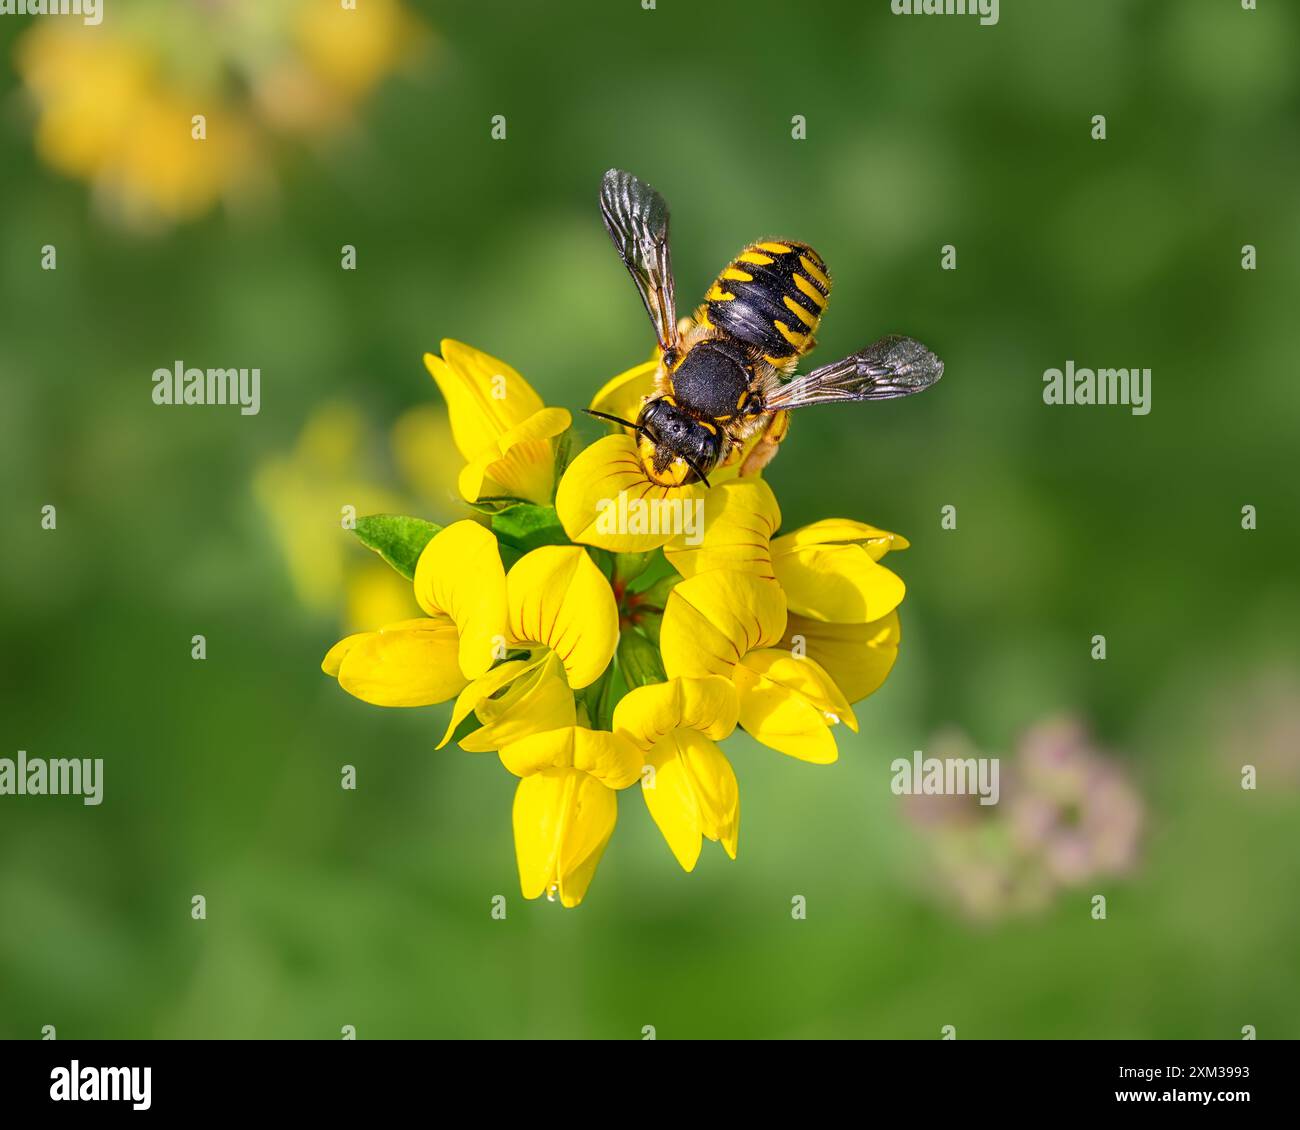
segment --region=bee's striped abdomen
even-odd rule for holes
[[[812,347],[813,336],[829,297],[831,281],[824,261],[812,248],[800,242],[770,240],[750,244],[726,267],[705,296],[708,320],[722,331],[758,349],[772,362],[780,362],[808,351]]]

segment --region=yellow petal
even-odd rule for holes
[[[377,631],[350,636],[336,644],[327,654],[322,666],[325,671],[335,675],[344,690],[363,701],[382,706],[420,706],[440,703],[456,695],[466,683],[457,662],[457,635],[455,625],[444,617],[408,620],[389,625]]]
[[[703,836],[721,844],[733,860],[737,853],[739,818],[738,784],[732,767],[713,741],[696,731],[679,729],[660,740],[649,755],[648,762],[655,770],[642,778],[642,793],[649,812],[684,871],[692,871],[699,857]]]
[[[617,704],[613,718],[613,728],[643,749],[648,750],[664,737],[679,727],[697,731],[714,740],[722,740],[732,732],[736,723],[738,707],[735,688],[728,679],[713,675],[702,678],[675,678],[663,683],[645,685],[629,692]]]
[[[617,795],[587,773],[571,768],[549,768],[521,779],[517,788],[513,808],[513,826],[521,890],[525,898],[534,899],[554,887],[564,907],[577,906],[584,897],[601,856],[613,832],[617,817]]]
[[[328,675],[337,678],[342,662],[346,656],[358,642],[375,633],[371,632],[362,632],[347,636],[332,646],[326,654],[322,662],[322,671]]]
[[[858,521],[842,518],[831,518],[812,523],[773,541],[773,553],[779,554],[807,546],[832,543],[861,544],[875,560],[880,560],[887,552],[907,549],[910,544],[903,536]]]
[[[665,669],[669,676],[703,676],[713,674],[729,678],[736,663],[751,649],[769,647],[782,637],[786,622],[786,605],[779,587],[750,573],[715,570],[682,580],[673,590],[666,605],[660,633],[660,643]]]
[[[544,546],[525,555],[511,569],[507,579],[509,637],[512,643],[545,646],[558,654],[564,666],[570,687],[577,690],[595,681],[607,667],[617,646],[619,631],[617,606],[609,583],[584,550],[575,546]]]
[[[470,752],[488,752],[535,733],[574,725],[577,720],[573,693],[568,684],[559,657],[547,650],[538,659],[525,664],[525,669],[510,679],[505,694],[482,696],[475,705],[475,711],[483,726],[460,741],[460,748]]]
[[[499,756],[506,769],[518,776],[525,777],[547,768],[571,767],[584,771],[612,790],[629,787],[637,781],[644,763],[642,751],[621,734],[575,726],[562,728],[530,735],[501,748]]]
[[[494,450],[500,437],[542,409],[544,404],[531,386],[512,368],[503,362],[467,345],[448,339],[441,342],[442,357],[427,353],[423,359],[447,403],[455,443],[464,458],[470,462]]]
[[[594,396],[589,406],[593,410],[635,422],[646,398],[655,393],[655,378],[658,362],[657,358],[636,366],[619,374],[606,383]]]
[[[498,693],[536,665],[532,659],[518,659],[502,663],[467,684],[458,696],[444,734],[436,748],[440,749],[446,746],[461,723],[485,700]]]
[[[894,611],[879,620],[863,624],[830,624],[790,615],[781,646],[791,650],[801,649],[826,670],[850,704],[860,701],[882,686],[897,658],[901,634],[898,612]]]
[[[417,602],[432,615],[445,615],[454,622],[460,634],[459,665],[467,679],[473,679],[487,671],[494,662],[504,657],[506,629],[506,582],[495,535],[471,520],[463,520],[444,528],[426,545],[417,563],[414,586]]]
[[[769,541],[781,522],[781,514],[774,493],[762,479],[746,478],[721,484],[706,492],[704,500],[703,536],[677,536],[664,547],[665,554],[678,572],[687,577],[712,569],[722,568],[752,572],[770,581],[775,578]]]
[[[543,408],[499,437],[495,445],[467,464],[458,477],[458,488],[463,498],[471,502],[486,498],[510,497],[524,499],[539,505],[550,505],[554,485],[555,451],[552,440],[570,427],[572,421],[569,411],[559,408]]]
[[[779,648],[752,650],[742,661],[742,665],[750,672],[802,697],[822,713],[828,723],[843,722],[856,733],[858,729],[856,717],[844,695],[826,670],[814,660]]]
[[[895,573],[874,561],[865,547],[851,544],[806,545],[782,553],[774,550],[773,562],[777,579],[786,595],[790,611],[811,619],[833,622],[863,623],[878,619],[895,609],[905,596],[905,584]]]
[[[555,505],[566,534],[574,542],[598,546],[616,552],[644,552],[657,548],[688,527],[686,522],[694,517],[683,508],[698,500],[708,490],[700,483],[672,487],[656,484],[646,476],[634,440],[624,432],[599,439],[579,454],[568,467],[556,492]],[[623,523],[619,516],[625,512],[640,524]]]
[[[798,659],[779,651],[759,651],[734,668],[734,681],[738,690],[740,724],[759,742],[793,757],[818,764],[826,764],[837,760],[838,752],[830,727],[834,720],[843,720],[856,730],[856,720],[827,674],[810,659]]]

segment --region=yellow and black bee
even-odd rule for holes
[[[600,205],[606,227],[640,293],[655,331],[661,353],[654,395],[646,399],[635,422],[591,412],[633,429],[638,436],[640,457],[648,477],[666,486],[703,480],[717,467],[740,459],[746,443],[757,436],[738,473],[755,474],[772,459],[788,427],[787,411],[814,404],[896,398],[924,390],[941,378],[944,364],[927,348],[911,338],[890,335],[841,360],[790,379],[801,358],[815,347],[814,335],[829,298],[831,281],[825,262],[809,245],[781,238],[750,243],[719,275],[693,317],[677,320],[668,233],[669,213],[665,199],[652,187],[625,171],[610,169],[603,178]]]

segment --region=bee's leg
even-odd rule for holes
[[[742,477],[756,474],[769,464],[777,453],[780,444],[787,434],[789,427],[789,413],[784,411],[774,413],[755,444],[743,462],[739,472]]]

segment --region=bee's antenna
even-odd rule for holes
[[[581,411],[591,416],[620,424],[630,428],[641,434],[645,434],[645,430],[643,426],[615,415],[614,415],[586,408]]]

